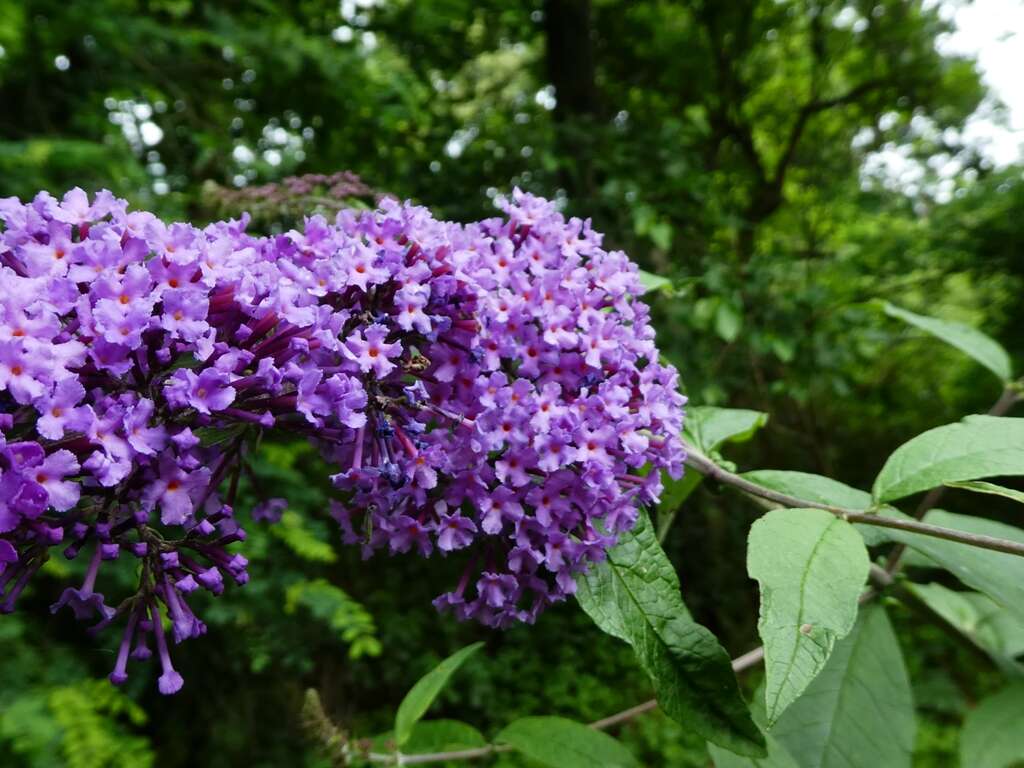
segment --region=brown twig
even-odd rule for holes
[[[761,498],[788,508],[815,508],[827,511],[850,522],[902,530],[909,532],[957,542],[972,546],[1024,557],[1024,544],[1015,541],[965,532],[954,529],[931,525],[914,520],[902,519],[803,499],[760,486],[720,467],[690,445],[685,445],[687,454],[686,464],[693,469],[723,484],[729,485],[749,495]]]

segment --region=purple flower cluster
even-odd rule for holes
[[[434,604],[494,626],[533,620],[545,606],[574,592],[575,576],[635,523],[638,507],[657,500],[661,471],[680,474],[682,406],[674,369],[660,365],[635,268],[622,253],[605,251],[587,222],[562,217],[548,202],[519,192],[503,205],[505,216],[465,226],[437,221],[423,208],[385,200],[377,212],[339,212],[335,224],[312,216],[301,231],[261,239],[246,234],[244,218],[205,227],[165,223],[102,192],[91,199],[76,188],[59,200],[43,192],[30,203],[0,199],[0,610],[7,612],[55,545],[70,559],[84,552],[90,560],[82,587],[66,589],[55,604],[100,629],[121,620],[125,630],[111,681],[124,682],[129,659],[160,655],[160,691],[173,694],[183,684],[170,659],[163,617],[176,644],[206,631],[187,603],[197,589],[220,595],[226,582],[247,582],[246,560],[233,545],[246,539],[232,508],[248,446],[268,429],[312,439],[338,471],[331,477],[339,495],[332,508],[346,541],[365,548],[428,554],[468,550],[463,578]],[[125,555],[140,561],[138,590],[113,607],[96,588],[103,562]],[[253,519],[275,521],[286,503],[272,498],[251,511]]]

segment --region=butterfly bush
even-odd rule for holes
[[[0,200],[0,609],[7,613],[54,548],[88,563],[83,582],[60,593],[51,610],[69,609],[95,631],[116,625],[123,634],[110,681],[123,683],[129,660],[159,656],[159,691],[170,695],[183,686],[168,648],[207,631],[190,606],[193,595],[248,581],[243,529],[234,508],[241,469],[261,433],[289,433],[312,440],[332,467],[336,498],[330,507],[344,541],[374,551],[448,555],[465,550],[463,577],[434,605],[491,626],[533,621],[544,607],[574,592],[576,575],[597,560],[659,495],[661,470],[677,477],[682,472],[681,424],[684,404],[673,368],[660,364],[636,269],[623,253],[606,251],[588,222],[564,218],[549,202],[518,191],[500,205],[504,216],[466,225],[438,221],[424,208],[385,199],[377,211],[339,213],[333,224],[315,215],[301,229],[263,238],[245,233],[246,218],[201,227],[165,222],[101,191],[91,199],[77,188],[59,200],[42,192],[30,203]],[[113,603],[100,589],[104,564],[120,557],[137,561],[138,589]],[[253,520],[276,521],[288,502],[268,498],[248,513]]]

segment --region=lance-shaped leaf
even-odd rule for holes
[[[483,646],[483,642],[478,642],[461,649],[447,658],[420,679],[407,694],[401,703],[396,714],[394,732],[396,744],[401,747],[408,741],[417,722],[421,719],[454,672],[460,667],[465,660]]]
[[[1013,660],[1024,653],[1024,621],[983,594],[971,591],[955,591],[938,583],[924,584],[906,583],[907,589],[940,617],[991,656],[996,663],[1007,672],[1019,675],[1024,672],[1024,666]]]
[[[999,496],[1010,499],[1024,504],[1024,492],[1013,489],[1006,488],[992,483],[981,481],[951,481],[944,484],[948,487],[955,488],[980,493]]]
[[[778,470],[756,470],[741,475],[744,479],[774,491],[809,501],[857,510],[867,510],[873,505],[873,499],[869,493],[824,476],[796,471]],[[868,546],[874,546],[890,540],[883,529],[868,525],[854,524]]]
[[[770,512],[754,523],[749,533],[747,564],[749,575],[760,584],[759,633],[764,644],[766,677],[765,699],[767,721],[770,727],[823,668],[836,643],[850,632],[856,621],[859,597],[868,575],[869,557],[863,539],[850,524],[830,513],[819,509],[781,509]]]
[[[882,303],[885,313],[891,317],[897,318],[938,338],[971,357],[994,373],[1002,382],[1008,382],[1013,378],[1011,362],[1008,353],[999,343],[979,330],[961,323],[920,315],[901,308],[887,302]]]
[[[769,734],[765,734],[767,749],[767,755],[762,758],[755,758],[737,755],[711,743],[707,744],[709,754],[716,768],[800,768],[788,751],[779,741]],[[765,719],[763,707],[764,693],[764,688],[762,684],[756,691],[751,709],[755,721],[764,732]]]
[[[643,270],[638,270],[638,276],[645,293],[660,292],[662,291],[671,293],[672,289],[672,281],[665,277]]]
[[[966,717],[960,741],[961,766],[965,768],[1010,768],[1024,763],[1024,741],[1021,737],[1021,719],[1024,712],[1024,683],[1017,683],[984,700]]]
[[[781,470],[758,470],[745,473],[741,476],[746,480],[782,493],[820,503],[861,510],[868,509],[872,504],[871,494],[827,477],[809,473]]]
[[[1024,558],[1010,554],[980,548],[914,533],[892,529],[889,533],[891,538],[913,548],[952,573],[968,586],[986,594],[998,604],[1024,621]],[[955,514],[939,510],[932,510],[925,516],[924,521],[939,526],[1024,543],[1024,530],[998,522],[976,517]]]
[[[873,496],[877,502],[888,502],[947,483],[1004,475],[1024,475],[1024,418],[1016,418],[976,415],[969,416],[960,422],[935,428],[921,434],[896,449],[886,462],[874,483]]]
[[[487,746],[487,741],[475,727],[459,721],[447,719],[420,720],[413,727],[410,735],[402,748],[402,752],[406,755],[431,753],[482,748]],[[375,736],[370,739],[373,751],[394,751],[396,744],[393,732],[389,732]]]
[[[658,510],[662,513],[671,513],[678,509],[681,505],[697,487],[701,481],[702,477],[697,471],[687,468],[681,478],[677,480],[669,477],[666,472],[663,479],[663,490],[658,503]]]
[[[768,415],[761,412],[742,409],[729,409],[710,406],[699,406],[688,410],[684,437],[703,452],[710,453],[726,442],[742,442],[749,439],[756,431],[767,423]],[[699,485],[703,477],[693,469],[688,469],[680,480],[671,479],[666,472],[663,478],[664,488],[658,506],[659,525],[669,524],[680,506]]]
[[[855,766],[876,766],[882,768],[910,768],[915,734],[914,711],[910,684],[896,638],[882,606],[871,606],[862,610],[859,620],[848,636],[838,643],[824,669],[779,719],[771,733],[789,752],[801,768],[851,768]]]
[[[660,707],[668,716],[709,740],[740,754],[759,756],[764,754],[764,741],[740,693],[728,654],[708,629],[693,621],[681,598],[678,576],[657,541],[650,522],[642,512],[636,527],[620,538],[620,543],[609,552],[607,561],[591,568],[578,579],[577,599],[584,610],[602,630],[631,644],[640,664],[652,679]]]
[[[498,735],[496,740],[500,743],[506,743],[528,757],[552,768],[591,768],[595,766],[606,766],[610,768],[636,768],[638,764],[632,754],[619,742],[609,735],[574,721],[558,717],[546,716],[521,718],[506,726]]]
[[[801,768],[785,748],[769,734],[766,738],[767,746],[767,757],[761,758],[754,758],[737,755],[713,744],[708,744],[708,750],[714,764],[715,768]]]
[[[712,452],[725,442],[743,442],[751,438],[755,432],[768,422],[768,414],[754,410],[723,408],[712,406],[696,406],[687,410],[684,432],[684,436],[704,453]]]

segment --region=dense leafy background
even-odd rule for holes
[[[772,414],[757,438],[729,449],[742,468],[801,468],[868,489],[885,456],[916,433],[988,408],[1000,389],[988,370],[892,316],[876,300],[985,329],[1019,362],[1024,356],[1024,167],[996,169],[959,141],[957,130],[986,94],[973,62],[938,55],[935,38],[948,29],[935,10],[913,1],[709,0],[389,1],[266,0],[245,5],[185,0],[0,0],[0,196],[105,186],[163,215],[202,221],[223,214],[216,187],[272,181],[289,174],[353,169],[375,188],[414,198],[455,219],[490,212],[492,196],[516,184],[563,200],[568,210],[588,217],[647,269],[673,279],[673,290],[652,294],[664,354],[679,366],[693,404],[752,408]],[[365,562],[339,546],[324,516],[328,487],[313,455],[294,446],[270,444],[245,492],[253,499],[263,486],[292,499],[292,511],[276,529],[252,525],[253,581],[209,607],[210,635],[180,654],[188,685],[177,698],[160,699],[152,682],[136,676],[123,695],[93,680],[111,665],[112,649],[89,639],[66,618],[47,615],[58,580],[39,579],[20,614],[0,622],[0,764],[15,766],[323,765],[299,723],[303,690],[317,686],[331,715],[358,734],[385,733],[408,686],[456,648],[482,638],[488,643],[440,696],[434,713],[472,722],[490,736],[517,717],[536,714],[595,719],[651,696],[651,686],[626,645],[600,633],[575,604],[548,612],[537,626],[495,634],[436,615],[428,600],[452,579],[444,563],[381,557]],[[664,543],[693,614],[735,655],[757,644],[757,593],[744,568],[746,533],[756,511],[705,482],[689,498]],[[964,717],[999,688],[997,665],[899,608],[890,611],[922,713],[914,759],[919,766],[950,766]],[[706,746],[658,713],[618,730],[643,765],[707,766]],[[862,173],[866,152],[897,145],[926,164],[923,182],[897,190]],[[1012,501],[955,489],[957,509],[1012,523]],[[934,170],[953,158],[959,169],[943,181]],[[984,741],[985,723],[975,720],[970,737]],[[284,212],[259,226],[289,226]],[[80,566],[52,563],[54,578]]]

